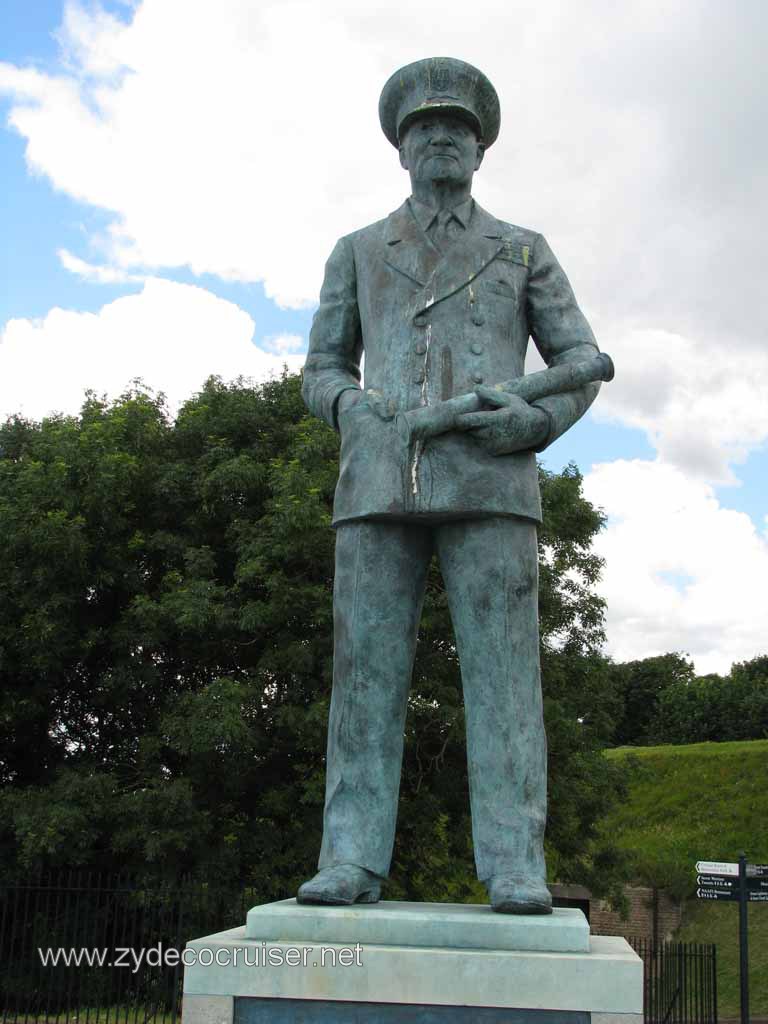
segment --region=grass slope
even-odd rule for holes
[[[608,757],[625,759],[631,770],[630,798],[608,818],[606,826],[633,859],[637,877],[647,884],[670,888],[678,896],[692,895],[695,885],[695,864],[697,860],[735,861],[743,850],[752,863],[768,863],[768,740],[639,748],[618,748],[608,752]]]
[[[720,1016],[738,1016],[739,1002],[738,945],[738,906],[733,903],[704,903],[695,899],[696,860],[736,861],[743,850],[752,863],[768,864],[768,740],[640,748],[620,748],[608,752],[608,757],[624,759],[630,768],[631,779],[628,799],[605,824],[633,861],[635,876],[645,884],[667,888],[686,901],[683,926],[677,938],[684,941],[717,943]],[[749,908],[751,1013],[768,1015],[768,904],[752,904]]]

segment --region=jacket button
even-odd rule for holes
[[[420,384],[424,382],[425,376],[423,372],[418,372],[413,375],[413,383]]]
[[[473,382],[477,384],[482,384],[484,379],[482,374],[474,373],[472,377]]]
[[[476,355],[481,355],[484,351],[484,346],[478,342],[474,342],[471,346],[471,352]]]
[[[423,314],[418,314],[414,319],[414,324],[419,327],[426,326],[428,322],[428,318]]]
[[[427,345],[423,342],[417,342],[414,347],[414,350],[417,355],[424,355],[427,350]]]
[[[474,313],[472,316],[472,323],[478,326],[482,326],[485,322],[485,318],[482,313]]]

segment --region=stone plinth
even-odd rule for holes
[[[183,1024],[405,1024],[642,1024],[642,962],[622,938],[590,936],[581,911],[561,910],[548,917],[497,915],[485,907],[384,902],[347,908],[301,907],[291,900],[253,909],[245,926],[191,941],[185,951]]]
[[[489,906],[462,904],[432,904],[386,901],[377,904],[314,908],[298,905],[294,898],[253,908],[247,915],[246,937],[250,939],[319,944],[417,946],[470,949],[569,952],[589,952],[589,927],[581,910],[555,909],[551,915],[516,916],[494,913]]]

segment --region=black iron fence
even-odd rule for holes
[[[71,873],[0,885],[0,1024],[175,1024],[180,1013],[183,969],[180,957],[187,940],[243,924],[249,907],[259,900],[254,892],[241,888],[218,888],[190,880],[175,884],[148,883],[134,877]],[[717,1024],[716,954],[714,945],[653,942],[643,938],[629,940],[644,962],[644,1017],[646,1024]]]
[[[631,938],[629,941],[644,963],[644,1024],[717,1024],[717,979],[716,946],[707,944],[668,942],[658,943],[642,938]]]
[[[179,956],[188,940],[244,923],[248,908],[255,902],[248,891],[216,888],[188,881],[177,884],[144,883],[136,878],[70,872],[15,884],[0,885],[0,1011],[2,1024],[159,1024],[174,1024],[180,1011],[183,968]]]

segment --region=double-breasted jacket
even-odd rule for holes
[[[595,355],[598,345],[564,274],[542,234],[495,219],[474,202],[466,230],[442,254],[429,239],[408,201],[389,217],[340,239],[327,262],[319,307],[313,320],[302,391],[309,409],[341,432],[340,472],[334,503],[334,524],[361,518],[391,518],[423,521],[510,515],[540,520],[541,511],[535,455],[531,450],[494,457],[470,433],[451,432],[424,442],[403,443],[392,420],[384,420],[365,398],[337,416],[338,397],[349,388],[359,389],[363,353],[366,389],[372,389],[403,411],[471,392],[479,383],[492,384],[522,375],[527,345],[531,337],[549,367]],[[539,451],[563,433],[584,413],[597,393],[597,384],[576,391],[544,398],[535,403],[549,414],[550,430]]]

